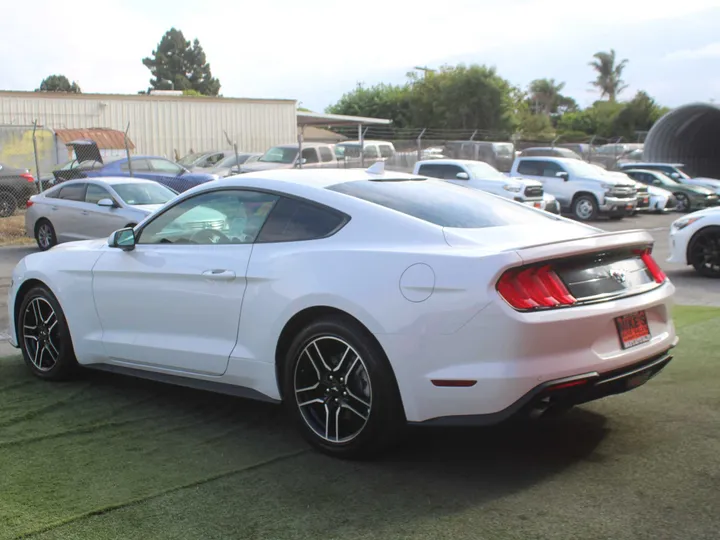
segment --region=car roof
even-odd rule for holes
[[[147,184],[151,183],[156,184],[155,180],[150,180],[131,177],[122,177],[105,176],[101,177],[96,177],[82,178],[67,180],[53,186],[52,187],[76,184],[79,183],[103,183],[110,186],[121,184]]]
[[[554,161],[562,163],[570,163],[574,164],[578,161],[577,159],[560,157],[554,156],[522,156],[522,155],[517,158],[526,161]]]
[[[647,173],[655,175],[659,174],[660,175],[666,176],[665,174],[660,171],[649,169],[644,169],[641,167],[630,167],[624,172],[640,172]]]
[[[311,190],[316,189],[323,189],[330,186],[347,182],[367,180],[379,181],[398,180],[406,180],[424,178],[417,175],[391,171],[387,171],[382,174],[374,174],[358,168],[359,169],[273,169],[265,171],[252,172],[230,177],[217,181],[229,186],[244,186],[250,181],[272,181],[291,184],[298,184],[306,187]]]
[[[470,165],[480,163],[487,165],[490,165],[485,162],[475,160],[457,159],[453,159],[449,158],[447,159],[434,159],[422,160],[415,163],[420,164],[441,164],[439,165],[448,164],[457,164]]]
[[[624,163],[620,165],[624,168],[628,168],[633,167],[631,168],[646,166],[664,166],[681,167],[685,165],[681,163],[650,162],[634,162],[632,163]]]

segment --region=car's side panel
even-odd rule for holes
[[[8,305],[13,308],[21,300],[16,293],[28,280],[37,280],[45,284],[58,299],[67,319],[78,363],[85,364],[103,361],[106,355],[101,339],[102,331],[93,300],[92,287],[92,268],[103,252],[97,249],[105,240],[98,240],[91,243],[96,249],[88,249],[86,244],[67,244],[55,247],[49,252],[32,254],[25,257],[13,272],[13,285]],[[12,313],[10,319],[10,333],[16,339],[16,327]]]

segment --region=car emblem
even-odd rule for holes
[[[626,276],[624,272],[615,270],[611,272],[610,276],[620,284],[624,284],[626,280]]]

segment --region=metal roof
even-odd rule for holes
[[[385,119],[365,117],[307,112],[297,111],[297,124],[302,127],[307,126],[347,126],[370,125],[388,125],[393,122],[389,119]]]
[[[55,134],[64,144],[81,139],[88,139],[94,141],[97,145],[99,149],[125,149],[125,144],[124,133],[118,130],[103,128],[89,128],[85,129],[55,129]],[[135,145],[128,136],[128,146],[130,150],[135,150]]]

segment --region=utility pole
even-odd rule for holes
[[[423,78],[425,78],[428,72],[434,73],[437,71],[426,66],[415,66],[414,69],[420,71],[424,72]]]

